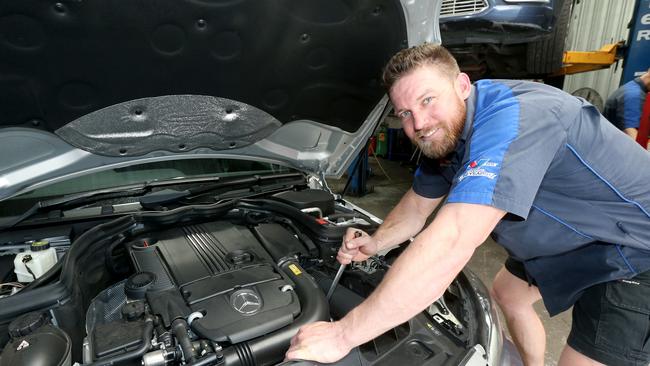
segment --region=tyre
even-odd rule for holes
[[[534,75],[540,75],[549,74],[559,70],[562,65],[562,61],[571,13],[572,0],[557,0],[560,4],[556,22],[550,37],[540,41],[532,42],[527,45],[527,72]]]

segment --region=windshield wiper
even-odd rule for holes
[[[138,188],[127,189],[126,191],[122,188],[118,190],[112,189],[92,192],[88,192],[46,200],[38,201],[27,210],[19,216],[10,217],[0,222],[0,230],[6,229],[10,228],[40,212],[77,206],[102,200],[126,197],[131,197],[145,194],[151,190],[144,185]]]
[[[227,199],[242,198],[286,189],[295,185],[304,183],[304,177],[299,173],[284,173],[263,176],[257,175],[209,184],[202,185],[184,190],[166,189],[149,193],[141,197],[139,201],[143,208],[150,209],[155,209],[163,205],[178,202],[184,199],[193,200],[209,194],[211,198],[217,201]],[[220,190],[224,190],[215,196],[214,192]],[[292,180],[285,180],[291,178],[297,178]],[[271,180],[273,183],[266,182]]]
[[[79,193],[37,202],[21,215],[8,218],[0,221],[0,230],[11,228],[40,212],[46,212],[55,209],[67,209],[80,206],[99,201],[118,198],[143,196],[138,200],[143,209],[155,209],[162,205],[179,201],[186,198],[190,199],[221,188],[236,186],[250,185],[247,191],[250,196],[251,189],[255,191],[258,184],[271,180],[294,178],[299,179],[280,184],[286,189],[286,185],[294,185],[305,181],[301,173],[284,173],[261,176],[257,175],[220,182],[220,177],[188,178],[159,181],[150,181],[140,184]],[[164,189],[151,192],[153,188],[167,186],[185,185],[187,184],[199,185],[186,190]],[[268,193],[269,189],[263,189],[264,193]],[[254,192],[258,194],[263,192]]]
[[[209,177],[211,178],[193,179],[188,178],[159,181],[158,180],[148,181],[140,184],[102,189],[88,192],[81,192],[51,199],[38,201],[27,210],[18,216],[13,216],[0,221],[0,230],[11,228],[40,212],[50,211],[54,209],[63,209],[76,207],[99,201],[118,198],[131,197],[135,197],[147,194],[155,187],[193,183],[205,181],[218,181],[220,177]]]

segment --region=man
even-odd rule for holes
[[[626,83],[613,92],[607,100],[604,108],[603,115],[613,124],[635,140],[637,136],[639,126],[643,107],[650,84],[650,67],[647,72],[636,78]]]
[[[403,197],[374,235],[355,238],[350,229],[336,258],[342,263],[363,260],[378,251],[417,236],[398,258],[372,295],[338,322],[318,322],[303,327],[293,339],[286,358],[332,362],[346,355],[351,349],[408,320],[438,298],[492,231],[494,239],[506,248],[525,274],[500,271],[506,281],[518,283],[512,291],[525,293],[530,288],[518,275],[537,285],[547,308],[552,316],[574,305],[572,332],[558,364],[571,366],[591,364],[630,365],[650,361],[650,345],[646,343],[650,321],[650,268],[650,154],[606,122],[593,106],[554,88],[533,82],[481,80],[472,85],[467,75],[460,72],[455,60],[443,47],[427,44],[398,52],[385,67],[383,79],[406,134],[422,149],[426,157],[415,174],[413,186]],[[530,349],[530,334],[525,327],[535,321],[525,302],[508,310],[525,359],[528,352],[527,364],[542,363],[534,358],[539,349]],[[421,233],[427,218],[442,201],[447,198],[432,222]],[[439,165],[436,160],[445,157],[451,164]]]

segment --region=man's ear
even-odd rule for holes
[[[462,99],[465,100],[468,98],[471,92],[471,82],[468,75],[466,73],[460,72],[457,77],[456,82],[456,86],[457,92]]]

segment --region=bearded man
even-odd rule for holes
[[[542,298],[551,316],[573,307],[572,328],[558,365],[648,365],[650,355],[650,154],[604,119],[591,104],[551,87],[533,82],[505,80],[481,80],[473,84],[459,69],[453,57],[441,46],[428,44],[400,51],[388,62],[382,77],[405,133],[427,156],[416,171],[413,185],[374,234],[355,237],[356,229],[348,231],[336,258],[343,264],[364,260],[378,251],[413,239],[369,298],[338,321],[305,325],[292,340],[286,358],[333,362],[345,356],[351,349],[412,318],[440,296],[489,234],[511,255],[495,279],[493,294],[505,314],[513,338],[526,365],[544,365],[545,333],[532,304]],[[428,217],[443,203],[432,222],[424,229]]]

